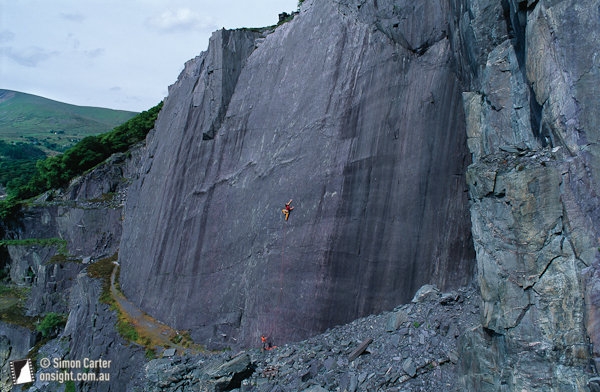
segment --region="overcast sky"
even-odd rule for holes
[[[21,91],[73,104],[139,111],[146,110],[160,102],[167,94],[167,87],[175,81],[185,62],[206,50],[211,33],[219,28],[258,27],[277,23],[279,11],[296,11],[298,0],[95,0],[0,0],[0,88]]]

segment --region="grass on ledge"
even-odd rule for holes
[[[128,341],[141,346],[145,348],[147,358],[151,358],[156,356],[155,347],[166,347],[171,345],[165,343],[170,343],[177,346],[189,348],[195,351],[206,351],[204,347],[195,344],[191,338],[189,332],[185,331],[178,334],[169,328],[165,326],[165,330],[169,332],[159,341],[155,334],[145,329],[138,320],[136,320],[123,310],[120,304],[111,291],[111,285],[110,280],[114,269],[117,268],[116,277],[118,277],[118,267],[113,263],[119,259],[117,254],[107,258],[102,259],[88,267],[88,276],[101,280],[102,290],[100,297],[100,301],[109,305],[111,309],[115,311],[117,315],[116,329],[123,338]],[[143,316],[146,322],[158,324],[158,322],[149,315],[145,314]],[[120,291],[118,280],[115,280],[115,287],[120,297],[125,298]],[[170,341],[165,342],[166,338]]]
[[[99,279],[101,280],[102,289],[100,297],[100,301],[113,307],[115,302],[110,293],[110,279],[113,269],[115,266],[114,262],[118,261],[118,252],[113,255],[100,260],[88,266],[88,277]]]
[[[35,330],[39,317],[31,317],[25,315],[25,304],[30,292],[30,288],[21,286],[1,284],[0,287],[0,321],[7,323],[24,327],[33,331]]]

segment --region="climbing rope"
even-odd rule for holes
[[[284,270],[285,256],[286,234],[286,221],[283,221],[282,230],[283,234],[282,235],[283,240],[282,241],[281,262],[280,263],[280,274],[279,278],[280,288],[278,299],[278,309],[280,309],[283,290],[283,278]]]
[[[286,231],[286,221],[283,219],[282,224],[281,258],[279,272],[279,291],[277,295],[277,298],[272,308],[270,320],[269,325],[268,335],[266,335],[267,341],[271,338],[275,329],[276,322],[281,322],[283,313],[281,308],[283,291],[284,266],[285,262]],[[262,340],[265,336],[264,335],[260,337]],[[263,341],[263,347],[265,342]]]

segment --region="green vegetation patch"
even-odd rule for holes
[[[134,325],[125,320],[120,317],[117,323],[117,330],[122,337],[132,342],[138,342],[139,338],[140,338],[138,333]]]
[[[57,248],[57,252],[65,254],[67,253],[67,241],[61,238],[53,237],[51,238],[31,238],[27,239],[5,240],[0,240],[0,246],[37,246],[48,247],[53,246]]]
[[[49,190],[64,187],[74,178],[97,166],[113,154],[119,152],[124,152],[133,145],[145,139],[148,132],[152,129],[163,104],[162,102],[156,106],[135,116],[128,121],[116,127],[110,132],[96,136],[88,136],[62,154],[39,160],[34,165],[30,162],[22,168],[22,173],[5,183],[7,195],[6,199],[0,200],[0,218],[5,219],[13,217],[19,205],[26,200],[41,194]],[[0,165],[0,184],[2,179]]]
[[[71,179],[86,172],[105,160],[114,153],[126,151],[129,147],[145,138],[150,129],[152,129],[162,105],[162,103],[153,108],[140,114],[109,132],[99,136],[89,136],[62,154],[39,161],[36,166],[37,172],[28,183],[16,189],[8,189],[21,199],[32,197],[50,189],[59,188],[68,184]]]
[[[78,258],[62,253],[58,253],[54,255],[49,259],[48,264],[56,264],[75,263],[82,263],[82,260]]]
[[[155,350],[150,348],[147,348],[145,351],[145,356],[146,360],[150,361],[151,360],[156,359],[157,357]]]
[[[0,240],[0,246],[33,246],[31,245],[45,246],[66,245],[66,240],[59,238],[54,237],[50,238],[32,238],[26,239],[4,240]]]
[[[38,96],[7,90],[0,90],[0,138],[9,143],[24,143],[41,148],[50,154],[63,151],[86,136],[104,133],[123,123],[137,114],[133,112],[92,107],[77,106],[55,101]]]
[[[51,312],[46,314],[36,327],[36,330],[41,333],[44,338],[56,336],[60,328],[64,327],[67,321],[67,316],[57,313]]]
[[[7,143],[4,141],[0,140],[0,156],[3,161],[17,160],[15,161],[34,159],[42,159],[46,157],[46,153],[39,148],[30,144],[22,142],[12,143]]]
[[[65,392],[76,392],[76,389],[75,382],[71,380],[69,380],[65,382]]]
[[[106,192],[108,193],[103,193],[100,197],[92,199],[87,200],[93,203],[106,203],[111,202],[115,199],[116,195],[116,193],[112,192]]]
[[[0,321],[34,330],[39,317],[31,317],[25,315],[25,304],[31,288],[13,285],[0,285]]]
[[[114,262],[118,260],[118,253],[115,253],[113,256],[102,259],[90,265],[87,269],[89,277],[99,279],[101,280],[102,287],[102,291],[100,297],[100,301],[109,305],[114,306],[115,302],[111,295],[110,286],[110,279],[112,272],[115,267]]]

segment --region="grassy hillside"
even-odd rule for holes
[[[16,144],[0,142],[0,185],[6,186],[6,194],[0,194],[0,219],[5,219],[13,214],[20,203],[26,199],[33,197],[53,188],[60,188],[68,184],[71,179],[89,170],[109,157],[112,153],[128,151],[129,147],[145,138],[147,134],[153,127],[162,106],[162,102],[154,107],[137,115],[109,132],[99,135],[87,136],[63,153],[41,159],[45,154],[22,144]],[[36,156],[37,158],[18,159],[23,156]]]
[[[0,89],[0,139],[10,143],[24,142],[38,146],[51,155],[57,152],[62,152],[87,136],[100,134],[108,131],[132,118],[137,113],[101,108],[77,106],[59,102],[33,95],[7,90]]]

